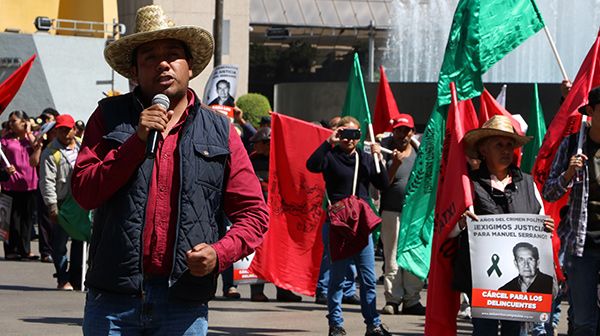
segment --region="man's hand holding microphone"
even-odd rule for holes
[[[157,94],[152,100],[152,105],[141,112],[138,125],[137,132],[138,137],[143,141],[146,141],[147,145],[146,154],[147,158],[154,159],[158,142],[159,134],[165,131],[168,123],[174,112],[172,110],[168,110],[170,104],[169,99],[165,94]]]

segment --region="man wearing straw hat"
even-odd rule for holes
[[[108,45],[105,51],[105,59],[113,69],[138,84],[132,93],[103,99],[90,119],[72,180],[73,195],[83,208],[96,209],[90,246],[89,267],[85,283],[88,290],[84,315],[83,330],[86,335],[126,334],[131,335],[207,335],[207,302],[215,296],[217,274],[243,256],[250,254],[261,242],[267,227],[268,216],[260,187],[240,138],[227,119],[201,103],[197,95],[188,86],[189,80],[197,76],[209,62],[213,51],[213,38],[206,30],[194,26],[172,27],[159,6],[146,6],[138,10],[136,17],[136,32]],[[159,133],[155,158],[146,157],[146,142],[152,129]],[[154,103],[158,94],[166,95],[169,102]],[[224,215],[234,224],[225,232]]]
[[[521,136],[515,131],[509,118],[502,115],[495,115],[487,121],[479,128],[471,130],[464,135],[465,153],[471,158],[481,160],[480,168],[471,172],[470,178],[473,183],[473,206],[474,214],[470,211],[466,211],[450,236],[454,237],[458,235],[458,246],[453,267],[453,273],[452,285],[455,290],[470,295],[472,291],[471,264],[468,237],[465,217],[468,216],[475,220],[479,220],[476,215],[510,214],[514,213],[531,214],[543,214],[543,204],[532,177],[528,174],[522,172],[514,163],[514,149],[522,146],[531,140],[531,137]],[[519,336],[521,331],[521,323],[513,321],[478,318],[473,318],[473,336],[497,335],[499,322],[502,336]],[[544,222],[546,231],[552,231],[554,224],[551,217],[547,217]]]
[[[570,291],[574,320],[574,335],[596,335],[598,316],[597,295],[598,273],[600,269],[600,122],[593,122],[600,120],[600,87],[596,87],[588,93],[588,103],[579,108],[579,112],[592,118],[591,126],[584,126],[580,134],[576,133],[563,140],[554,158],[548,178],[543,188],[543,196],[549,201],[557,201],[571,189],[568,204],[568,211],[566,217],[562,219],[558,232],[566,247],[565,262],[565,270],[568,275],[567,281]]]

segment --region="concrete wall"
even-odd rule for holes
[[[138,8],[151,4],[161,5],[167,16],[172,19],[175,25],[197,25],[212,33],[215,5],[215,1],[179,0],[118,0],[120,22],[125,23],[129,34],[134,32],[135,20],[135,14]],[[248,91],[249,47],[249,0],[227,0],[224,4],[224,20],[229,20],[229,53],[222,57],[222,64],[238,64],[240,71],[240,76],[237,89],[238,97]],[[213,68],[213,60],[200,75],[191,81],[190,85],[200,96],[203,94],[205,85]]]
[[[87,120],[96,107],[98,101],[104,97],[103,92],[107,92],[111,87],[107,84],[97,84],[97,81],[104,81],[111,80],[112,71],[104,60],[103,51],[105,43],[105,39],[41,34],[32,35],[0,33],[0,57],[16,57],[25,61],[34,53],[39,54],[29,74],[17,95],[7,108],[6,112],[18,109],[24,110],[32,116],[38,116],[45,107],[54,107],[61,113],[67,113],[73,115],[75,119]],[[129,85],[127,80],[115,73],[115,89],[121,92],[129,92]],[[16,68],[10,69],[0,69],[0,82],[10,75]],[[0,120],[6,120],[8,113],[2,113]]]
[[[38,56],[34,62],[28,75],[17,94],[5,110],[0,116],[0,121],[7,120],[10,112],[17,109],[26,111],[31,117],[39,115],[44,108],[55,106],[54,101],[49,89],[47,80],[43,69],[41,60],[32,35],[20,34],[0,33],[0,58],[17,58],[24,62],[29,59],[32,55],[38,53]],[[0,82],[2,82],[15,71],[18,67],[12,67],[6,68],[2,67],[0,70]]]
[[[333,116],[341,114],[345,98],[347,82],[326,82],[324,83],[285,83],[275,85],[274,111],[308,121],[328,120]],[[436,100],[436,83],[389,83],[401,113],[409,113],[414,117],[417,130],[422,132],[428,120]],[[514,114],[521,114],[526,121],[528,119],[533,93],[533,84],[525,83],[508,84],[507,91],[507,110]],[[558,109],[560,102],[560,90],[558,84],[539,84],[540,98],[545,115],[547,126]],[[374,112],[378,83],[366,83],[366,91],[372,115]],[[500,92],[502,84],[486,84],[486,88],[495,96]],[[479,110],[479,102],[475,99],[475,106]]]

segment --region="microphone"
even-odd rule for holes
[[[146,159],[154,159],[156,155],[159,134],[157,130],[152,129],[149,133],[146,146]],[[166,95],[162,94],[158,94],[153,97],[152,101],[152,105],[158,104],[168,110],[170,103],[169,99]]]

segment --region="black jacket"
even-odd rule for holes
[[[535,293],[552,294],[553,284],[553,278],[550,276],[539,271],[533,283],[531,284],[526,292],[531,293]],[[519,275],[513,279],[500,288],[498,290],[514,291],[519,292],[521,291],[521,287],[519,283]]]

